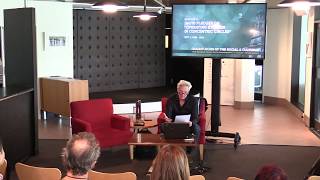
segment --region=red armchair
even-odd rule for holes
[[[113,114],[113,106],[112,99],[104,98],[106,99],[99,99],[71,102],[71,120],[72,134],[85,131],[93,133],[96,137],[100,144],[101,148],[105,148],[125,144],[127,144],[133,133],[130,130],[130,119],[128,118]]]
[[[201,130],[200,133],[199,143],[200,155],[200,159],[203,160],[203,157],[204,145],[206,141],[205,138],[205,133],[206,117],[205,113],[206,109],[206,101],[204,98],[200,98],[199,101],[200,101],[199,106],[199,125]],[[164,123],[165,121],[163,112],[164,114],[166,111],[167,98],[165,97],[164,96],[161,100],[162,106],[162,111],[159,116],[157,120],[158,124]],[[158,129],[158,133],[160,130],[161,129]]]

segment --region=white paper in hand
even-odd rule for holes
[[[186,123],[190,122],[190,120],[191,114],[187,114],[189,115],[176,115],[175,118],[174,123]]]

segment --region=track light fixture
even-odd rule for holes
[[[98,2],[93,5],[94,8],[98,8],[103,10],[104,12],[109,13],[113,13],[118,11],[119,10],[128,8],[128,6],[126,4],[116,0],[107,0],[109,1],[102,2]]]
[[[279,7],[291,7],[295,12],[298,16],[307,15],[311,6],[320,6],[320,2],[317,0],[285,0],[278,4]]]
[[[132,17],[136,18],[140,18],[140,20],[145,21],[147,21],[151,19],[152,18],[154,18],[158,16],[154,13],[150,13],[149,11],[149,14],[146,10],[146,0],[144,0],[144,9],[143,13],[137,14],[139,15],[135,15]]]

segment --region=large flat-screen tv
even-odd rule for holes
[[[172,14],[172,56],[177,57],[209,57],[217,59],[224,58],[260,59],[264,59],[265,53],[266,16],[266,4],[248,3],[243,4],[174,4]]]

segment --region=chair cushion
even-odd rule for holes
[[[94,131],[93,132],[98,140],[101,147],[102,148],[110,147],[119,145],[123,145],[127,144],[130,138],[131,138],[133,134],[134,133],[128,130],[121,130],[109,128],[99,128],[101,129],[97,129]]]

